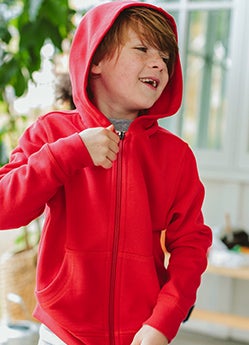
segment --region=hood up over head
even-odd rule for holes
[[[73,99],[77,109],[81,115],[84,122],[90,127],[102,125],[107,126],[107,119],[102,113],[98,112],[89,99],[87,90],[89,73],[93,56],[98,46],[121,12],[127,8],[137,6],[142,6],[156,10],[163,14],[169,21],[177,39],[177,30],[174,18],[161,8],[147,3],[127,0],[104,3],[90,10],[85,14],[76,31],[71,47],[69,63],[70,76],[72,84]],[[170,116],[175,114],[180,107],[182,99],[182,73],[179,54],[177,54],[173,73],[168,83],[161,96],[151,108],[147,110],[146,115],[141,116],[156,119]]]

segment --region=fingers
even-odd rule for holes
[[[106,128],[99,127],[97,128],[90,128],[85,130],[80,133],[80,136],[88,150],[91,157],[93,161],[95,166],[101,166],[106,169],[110,168],[117,157],[117,153],[119,152],[119,147],[118,145],[120,140],[118,135],[114,131],[114,127],[115,126],[111,125]]]
[[[161,332],[154,328],[148,325],[144,325],[136,334],[131,344],[132,345],[151,345],[149,344],[158,345],[168,345],[168,342],[166,337]]]
[[[109,138],[117,144],[119,143],[120,139],[118,135],[116,134],[115,129],[112,123],[111,125],[106,128],[109,132],[108,134]]]
[[[106,143],[106,146],[104,146],[104,149],[106,149],[106,153],[105,156],[108,161],[109,159],[109,162],[106,162],[104,163],[105,167],[108,166],[108,168],[112,166],[112,162],[114,162],[117,158],[117,154],[119,151],[119,147],[118,145],[120,140],[119,137],[114,131],[115,130],[113,125],[111,125],[106,128],[107,132],[107,135],[108,139]]]
[[[115,129],[112,123],[111,125],[106,128],[109,131],[108,136],[110,140],[108,148],[109,149],[106,155],[106,158],[110,160],[109,165],[107,162],[108,167],[111,167],[113,162],[117,159],[117,153],[119,152],[119,148],[118,143],[119,145],[120,140],[119,136],[115,133]]]

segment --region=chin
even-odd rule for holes
[[[151,106],[152,108],[155,103],[156,102],[154,102],[149,104],[148,104],[143,107],[143,109],[147,110],[151,108]]]

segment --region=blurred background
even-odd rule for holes
[[[161,125],[177,134],[187,141],[195,153],[201,177],[206,189],[204,212],[206,222],[213,228],[214,242],[209,254],[209,267],[204,275],[195,308],[189,321],[183,325],[179,335],[173,343],[177,345],[200,344],[249,344],[249,197],[249,37],[249,0],[172,0],[170,1],[148,1],[164,8],[175,17],[178,27],[180,51],[184,75],[184,99],[181,109],[173,118],[161,120]],[[105,1],[55,0],[0,0],[0,165],[4,165],[8,160],[10,151],[17,145],[18,137],[38,116],[54,109],[72,109],[70,83],[68,77],[68,54],[73,33],[80,19],[90,7]],[[26,227],[0,232],[0,315],[3,327],[13,322],[12,342],[17,333],[15,323],[21,336],[30,331],[32,327],[20,325],[21,320],[28,320],[33,324],[31,313],[35,302],[33,294],[35,279],[36,254],[42,219],[37,219]],[[0,344],[7,344],[6,339],[1,341],[0,330]]]

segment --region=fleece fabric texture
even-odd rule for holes
[[[130,345],[135,334],[145,323],[159,330],[171,341],[194,303],[201,276],[207,266],[207,250],[211,243],[211,230],[204,224],[201,209],[204,196],[204,189],[198,175],[195,158],[189,146],[181,139],[159,126],[157,120],[175,114],[181,105],[182,95],[182,76],[179,55],[177,58],[173,76],[159,99],[150,110],[133,121],[120,144],[120,152],[112,168],[106,169],[95,166],[78,133],[89,127],[110,126],[110,121],[88,100],[87,87],[90,64],[94,51],[121,11],[131,6],[144,6],[156,9],[167,17],[176,33],[175,22],[169,14],[156,6],[134,1],[117,1],[103,4],[87,13],[79,25],[73,41],[70,56],[70,73],[76,110],[70,111],[55,111],[40,117],[22,136],[7,165],[0,169],[0,229],[10,229],[22,226],[44,213],[45,219],[39,248],[36,291],[37,305],[33,315],[69,345]],[[169,265],[165,267],[160,233],[166,229],[166,247],[170,255]]]

